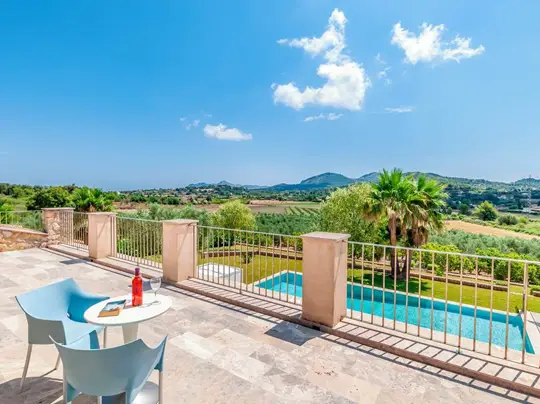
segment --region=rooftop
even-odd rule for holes
[[[289,402],[330,403],[360,402],[365,403],[471,403],[540,402],[534,399],[386,353],[272,317],[167,285],[159,292],[173,297],[173,308],[165,314],[141,325],[140,335],[147,344],[155,344],[165,335],[169,335],[165,363],[165,403],[285,403]],[[87,291],[110,296],[123,295],[129,291],[130,275],[44,248],[0,253],[0,358],[0,403],[5,404],[49,404],[62,402],[62,369],[51,372],[58,354],[53,346],[35,346],[25,389],[21,395],[18,388],[26,354],[26,319],[14,300],[15,295],[71,276]],[[111,328],[109,332],[109,345],[122,344],[121,329]],[[73,404],[94,403],[93,398],[79,397]]]

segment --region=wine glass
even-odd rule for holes
[[[157,292],[161,286],[162,280],[162,278],[160,277],[154,277],[150,279],[150,286],[152,290],[154,293],[154,302],[158,303],[157,300]]]

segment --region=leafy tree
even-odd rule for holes
[[[246,229],[250,230],[255,228],[255,219],[253,214],[249,208],[238,200],[234,200],[221,205],[219,209],[214,215],[214,222],[217,226],[230,229]]]
[[[497,219],[498,215],[498,211],[497,211],[492,203],[488,201],[485,201],[482,203],[475,209],[474,214],[480,219],[484,221],[493,221]]]
[[[31,196],[27,204],[27,210],[39,210],[44,208],[67,207],[72,206],[71,194],[62,187],[58,186],[53,186],[55,187],[45,188],[40,190]]]
[[[111,195],[108,193],[104,193],[101,189],[93,188],[83,187],[75,190],[72,196],[73,198],[73,202],[77,211],[86,212],[103,212],[112,210],[113,208]]]
[[[469,204],[463,202],[459,205],[458,209],[460,214],[468,216],[471,214],[471,208]]]
[[[150,205],[148,210],[139,210],[135,216],[142,219],[156,220],[159,221],[165,220],[182,219],[189,219],[198,220],[200,225],[207,226],[211,224],[211,216],[205,209],[197,209],[190,205],[180,209],[169,207],[162,207],[157,204],[150,204]]]
[[[351,234],[352,241],[377,243],[381,241],[381,222],[366,220],[370,210],[372,187],[366,183],[353,185],[335,190],[326,200],[322,205],[320,211],[320,229],[325,231]]]
[[[6,201],[2,199],[0,199],[0,212],[5,212],[12,211],[13,209],[11,205]]]
[[[12,206],[2,199],[0,199],[0,224],[9,224],[10,222],[7,211],[8,212],[9,212],[13,210]]]
[[[131,194],[130,193],[129,200],[131,202],[138,203],[147,201],[146,200],[146,196],[139,192],[135,192]]]

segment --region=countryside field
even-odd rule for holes
[[[540,239],[540,236],[533,235],[510,230],[490,226],[471,223],[459,220],[449,220],[445,222],[446,230],[460,230],[468,233],[486,235],[500,237],[512,237],[530,240],[536,239]]]
[[[313,214],[317,212],[321,204],[314,202],[290,201],[256,200],[251,200],[247,205],[253,214],[262,213],[287,214]],[[128,203],[118,203],[114,205],[118,211],[132,213],[140,209],[147,209],[149,204],[143,203]],[[222,204],[200,204],[198,205],[193,205],[198,209],[203,209],[211,213],[216,212]],[[168,205],[164,205],[163,206],[168,207]]]

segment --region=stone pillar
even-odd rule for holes
[[[108,212],[97,212],[95,213],[88,213],[88,243],[89,257],[93,259],[100,259],[115,255],[116,236],[115,231],[116,217],[116,213]]]
[[[48,236],[47,239],[47,245],[56,245],[65,242],[71,241],[73,237],[73,220],[74,208],[67,207],[65,208],[46,208],[42,209],[42,221],[44,229]]]
[[[197,264],[197,220],[177,219],[179,220],[171,220],[163,221],[163,275],[166,280],[175,283],[183,281],[195,276]]]
[[[346,315],[347,283],[347,250],[349,234],[341,234],[321,232],[313,232],[301,236],[303,243],[302,317],[308,321],[333,327]]]

